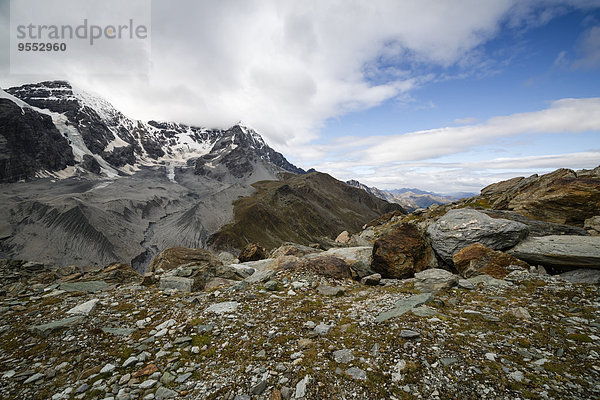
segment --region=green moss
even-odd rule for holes
[[[194,346],[202,347],[210,344],[212,338],[210,334],[211,333],[204,333],[200,335],[193,335],[191,344]]]
[[[569,339],[578,342],[582,342],[586,343],[593,342],[593,340],[588,336],[584,334],[576,333],[571,334],[567,335],[567,339]]]
[[[556,374],[561,374],[563,373],[569,369],[566,365],[562,363],[550,362],[546,362],[544,365],[544,369],[549,372],[558,373]]]
[[[114,308],[117,312],[118,311],[124,312],[129,311],[135,308],[135,305],[130,303],[122,303],[120,304]]]

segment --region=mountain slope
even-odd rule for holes
[[[334,237],[344,230],[357,231],[361,229],[362,225],[384,213],[395,210],[402,210],[401,206],[389,203],[363,191],[345,184],[324,173],[313,172],[303,175],[286,174],[281,181],[267,181],[255,183],[256,192],[247,197],[241,198],[234,202],[234,222],[224,226],[207,240],[210,247],[217,249],[239,249],[248,243],[255,242],[267,248],[274,248],[287,240],[306,245],[322,241],[324,237]]]
[[[155,255],[166,248],[175,246],[204,247],[209,236],[233,218],[233,201],[254,191],[252,183],[263,180],[277,180],[283,172],[304,173],[265,143],[255,130],[239,125],[226,129],[197,128],[175,123],[150,121],[146,123],[129,119],[102,99],[78,90],[66,82],[55,81],[21,86],[0,92],[0,228],[0,257],[36,260],[55,265],[106,264],[112,262],[127,262],[142,271]]]

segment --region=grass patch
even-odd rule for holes
[[[573,340],[573,341],[585,343],[589,343],[593,341],[590,337],[584,334],[576,333],[571,334],[567,335],[567,339]]]

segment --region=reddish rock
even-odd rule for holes
[[[319,275],[327,277],[340,279],[351,278],[352,274],[349,265],[343,260],[339,258],[331,256],[319,256],[307,260],[302,264],[302,268],[313,272]]]
[[[249,261],[256,261],[264,259],[268,257],[268,253],[267,253],[266,249],[254,243],[250,243],[245,246],[239,254],[238,258],[241,263]]]
[[[280,257],[284,262],[280,263],[276,270],[295,271],[309,271],[317,275],[339,279],[352,278],[352,273],[350,267],[344,260],[333,256],[315,256],[304,260],[291,256]]]
[[[346,231],[344,231],[340,233],[335,240],[335,242],[339,243],[344,244],[348,243],[350,239],[350,236],[348,232]]]
[[[511,272],[506,268],[510,265],[517,265],[527,269],[530,267],[527,263],[501,251],[496,251],[485,246],[479,243],[475,243],[464,248],[453,255],[454,266],[461,275],[466,278],[470,278],[482,274],[486,274],[495,278],[502,279]]]
[[[159,371],[158,367],[153,363],[151,363],[142,369],[136,372],[132,375],[133,378],[137,378],[143,376],[147,376]]]
[[[376,240],[373,247],[371,269],[386,278],[400,279],[413,277],[416,273],[437,265],[436,259],[427,237],[423,234],[413,225],[407,223],[403,223],[394,227],[390,232]]]
[[[158,278],[151,272],[144,274],[143,279],[141,283],[142,286],[150,286],[154,285],[158,283]]]
[[[98,279],[103,280],[108,283],[123,284],[135,283],[139,283],[142,281],[143,277],[129,265],[120,263],[116,263],[108,266],[101,271],[96,275]]]

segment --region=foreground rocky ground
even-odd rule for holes
[[[589,283],[573,283],[540,270],[511,267],[512,271],[502,280],[481,274],[467,281],[442,270],[430,270],[411,279],[371,281],[372,286],[349,279],[334,279],[303,269],[260,272],[227,286],[189,293],[132,283],[115,283],[115,269],[95,275],[97,280],[41,283],[17,288],[18,295],[8,292],[0,300],[0,392],[5,399],[340,399],[526,399],[588,399],[600,397],[600,293],[596,278],[583,278]],[[116,273],[123,282],[126,274]]]

